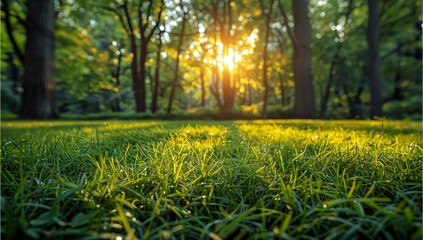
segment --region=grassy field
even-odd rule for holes
[[[189,122],[151,121],[3,121],[1,125],[1,234],[3,239],[43,238],[48,239],[278,239],[422,239],[422,130],[420,122],[391,121],[312,121],[288,120],[284,121],[230,121],[218,122],[196,121]]]

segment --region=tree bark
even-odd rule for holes
[[[118,62],[116,68],[116,70],[113,70],[112,73],[112,78],[115,78],[115,84],[112,80],[112,84],[113,82],[115,86],[119,88],[121,85],[120,79],[122,60],[123,54],[119,49]],[[113,100],[111,105],[112,111],[113,112],[121,112],[122,110],[120,106],[120,102],[121,98],[117,92],[117,94],[113,92],[112,95],[115,95],[115,99]]]
[[[279,78],[280,82],[281,98],[281,102],[282,106],[286,106],[287,105],[286,98],[286,94],[284,77],[283,77],[282,73],[278,73]]]
[[[175,67],[175,72],[174,77],[172,83],[171,92],[169,98],[167,110],[168,115],[172,112],[172,108],[175,92],[176,86],[179,76],[179,69],[180,55],[182,48],[183,39],[184,37],[185,27],[188,15],[188,12],[184,12],[183,15],[181,31],[179,35],[179,40],[178,44],[176,60]],[[183,9],[182,2],[181,4],[181,9]]]
[[[300,118],[315,118],[315,104],[313,84],[311,68],[311,29],[308,14],[308,0],[292,0],[295,26],[294,24],[294,32],[297,42],[294,41],[294,50],[293,59],[294,71],[295,91],[294,96],[295,100],[293,117]]]
[[[123,4],[123,8],[125,15],[126,21],[126,25],[122,17],[121,20],[122,24],[127,31],[128,34],[130,39],[130,47],[132,55],[131,67],[132,87],[136,108],[136,112],[139,112],[140,100],[141,100],[139,95],[140,81],[139,73],[138,68],[138,54],[137,50],[136,39],[133,26],[132,23],[132,19],[129,13],[127,3]],[[125,26],[127,25],[128,27]]]
[[[395,72],[394,83],[394,90],[392,94],[391,99],[396,100],[402,100],[401,83],[401,74],[402,68],[401,70],[402,52],[402,44],[400,41],[397,45],[396,53],[398,58]]]
[[[162,47],[161,34],[159,35],[158,44],[158,48],[156,58],[156,65],[154,77],[154,87],[152,99],[152,112],[155,114],[158,108],[158,100],[159,90],[160,74],[161,54]]]
[[[13,31],[12,22],[11,24],[10,18],[11,16],[9,6],[9,1],[7,0],[2,0],[3,5],[2,8],[5,14],[5,18],[4,20],[6,28],[6,31],[11,43],[15,53],[17,56],[19,60],[23,65],[25,64],[24,55],[18,45],[14,36]],[[23,25],[26,27],[26,24]]]
[[[203,67],[201,67],[200,70],[201,89],[201,107],[204,108],[205,108],[206,89],[205,82],[205,73]]]
[[[146,72],[147,52],[147,48],[149,39],[145,41],[144,42],[141,38],[140,50],[141,49],[140,53],[140,57],[139,78],[139,88],[135,90],[136,111],[137,112],[146,112],[147,108],[146,101],[146,76],[147,76]]]
[[[271,29],[270,28],[271,14],[273,6],[274,0],[271,1],[270,6],[268,10],[264,8],[263,0],[260,0],[261,9],[263,13],[265,16],[266,21],[265,22],[266,29],[264,42],[263,57],[263,66],[262,77],[264,89],[263,98],[262,114],[261,115],[262,119],[267,119],[267,108],[268,102],[269,86],[267,76],[267,67],[268,69],[267,62],[267,57],[268,53],[267,51],[268,47],[269,37]]]
[[[335,54],[331,61],[330,65],[328,81],[326,85],[324,93],[322,94],[320,106],[320,118],[324,118],[326,113],[327,104],[329,100],[330,96],[330,92],[331,88],[333,85],[335,74],[336,64],[338,60],[339,56],[339,52],[338,52],[340,47],[337,47],[335,51],[337,52]]]
[[[381,90],[382,85],[381,81],[380,70],[379,43],[380,33],[380,22],[378,12],[378,0],[368,0],[368,18],[367,39],[369,51],[369,67],[370,89],[370,93],[371,97],[370,102],[370,116],[371,118],[383,116],[382,108],[383,102]]]
[[[20,118],[31,119],[38,119],[57,118],[59,114],[56,104],[56,98],[55,93],[56,87],[55,82],[54,51],[55,47],[54,43],[55,39],[54,33],[55,29],[55,9],[53,0],[32,0],[27,2],[27,37],[25,47],[25,54],[24,63],[25,67],[23,87],[24,91],[22,97],[22,106],[20,114]]]

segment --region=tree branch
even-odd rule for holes
[[[5,13],[5,19],[6,31],[12,44],[13,49],[17,56],[19,60],[22,64],[24,66],[25,64],[24,59],[24,55],[17,43],[15,37],[13,33],[13,28],[10,21],[10,17],[12,16],[10,13],[9,4],[8,0],[2,0],[3,6],[3,10]],[[19,18],[17,18],[19,22],[20,22]],[[24,24],[24,27],[26,27],[26,24]],[[24,22],[22,19],[21,21]]]
[[[278,3],[279,9],[283,17],[283,23],[287,29],[288,36],[289,36],[293,43],[293,44],[297,46],[298,45],[298,41],[292,30],[293,29],[289,26],[288,19],[285,9],[281,1],[282,0],[278,0]]]
[[[164,2],[165,1],[161,0],[160,10],[158,14],[157,20],[155,25],[151,30],[147,38],[149,40],[150,40],[152,36],[160,24],[161,22],[161,17],[163,10]]]
[[[117,9],[115,9],[108,7],[104,6],[103,9],[115,13],[118,17],[126,33],[127,32],[129,36],[130,33],[128,27],[127,27],[122,15]]]

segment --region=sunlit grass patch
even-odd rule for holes
[[[310,121],[291,120],[285,121],[192,122],[130,121],[91,122],[51,121],[40,122],[20,121],[2,123],[1,181],[2,237],[13,239],[19,236],[31,238],[134,238],[157,239],[184,238],[188,239],[301,238],[365,238],[420,239],[422,230],[422,153],[421,124],[416,122],[364,121]]]

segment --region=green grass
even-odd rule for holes
[[[312,121],[288,120],[284,121],[229,121],[219,122],[201,121],[181,122],[159,121],[3,121],[1,125],[1,234],[4,239],[41,238],[48,239],[278,239],[422,239],[422,131],[420,122],[390,121]]]

